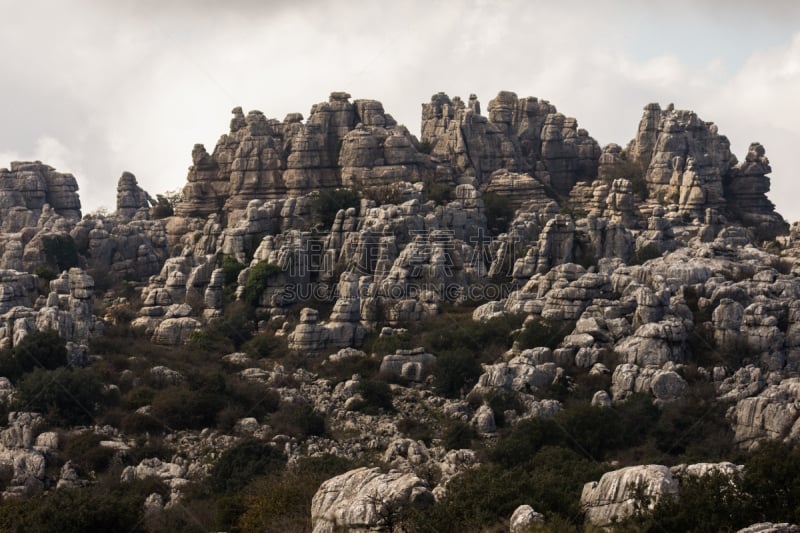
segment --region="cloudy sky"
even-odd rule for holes
[[[151,195],[183,186],[193,144],[202,141],[210,151],[228,125],[231,107],[239,105],[282,120],[288,112],[308,113],[312,104],[326,100],[330,91],[348,91],[355,98],[377,98],[394,117],[418,135],[420,105],[438,91],[465,97],[475,92],[484,106],[500,89],[547,99],[589,131],[601,143],[627,143],[634,133],[644,105],[651,101],[692,109],[730,138],[734,152],[741,159],[751,141],[763,142],[773,166],[771,199],[788,220],[800,220],[800,178],[796,154],[800,145],[800,1],[705,1],[700,5],[684,0],[539,2],[534,0],[312,1],[232,0],[104,0],[37,1],[1,0],[4,27],[0,35],[0,168],[13,160],[38,159],[77,176],[85,212],[102,206],[114,208],[116,180],[124,170],[132,171]]]

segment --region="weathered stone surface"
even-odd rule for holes
[[[567,194],[576,181],[595,179],[601,147],[583,130],[578,128],[575,119],[563,117],[549,102],[530,97],[521,99],[511,92],[501,91],[488,105],[488,117],[482,116],[477,98],[472,94],[467,104],[457,96],[451,99],[443,93],[433,95],[430,103],[423,105],[421,141],[431,147],[431,153],[447,163],[453,173],[475,176],[479,183],[485,183],[493,172],[501,168],[513,172],[548,172],[549,184],[557,191]]]
[[[603,474],[599,482],[590,482],[584,485],[581,497],[581,504],[585,511],[587,523],[597,526],[608,526],[633,514],[635,509],[637,492],[650,499],[648,506],[651,510],[661,498],[667,496],[677,496],[679,491],[678,481],[668,467],[658,465],[645,465],[624,468]]]
[[[527,533],[536,524],[541,524],[545,522],[544,516],[540,513],[536,512],[530,505],[521,505],[515,510],[510,519],[509,522],[510,533]]]
[[[342,528],[353,532],[387,531],[393,519],[401,510],[413,507],[423,507],[433,503],[433,496],[426,483],[413,474],[402,474],[397,472],[384,474],[377,468],[368,468],[362,467],[328,480],[321,485],[312,499],[311,512],[312,532],[317,533],[331,533]]]
[[[426,353],[424,347],[410,350],[398,350],[395,354],[391,354],[384,357],[381,363],[380,369],[380,373],[385,375],[417,382],[422,381],[430,372],[436,361],[436,357],[432,354]]]
[[[760,523],[754,524],[739,530],[735,533],[796,533],[800,532],[800,526],[795,524],[783,523],[762,522]]]
[[[769,161],[765,155],[765,148],[758,142],[751,144],[744,160],[736,165],[725,179],[725,191],[729,207],[745,225],[755,227],[762,238],[769,239],[779,234],[785,234],[788,230],[788,225],[779,214],[775,212],[775,205],[767,199],[766,194],[770,188],[770,178],[766,175],[771,172]]]
[[[58,173],[53,167],[38,162],[11,162],[10,169],[0,168],[0,228],[4,232],[16,232],[25,227],[35,227],[45,206],[49,205],[56,214],[75,223],[81,218],[81,204],[77,193],[78,187],[75,177],[71,174]]]
[[[117,188],[116,214],[126,218],[133,218],[142,209],[146,214],[149,208],[154,202],[147,192],[139,186],[135,176],[129,172],[124,172],[118,181]]]
[[[800,441],[800,378],[788,378],[775,385],[770,385],[757,396],[740,399],[728,414],[735,433],[734,441],[743,448],[752,449],[763,439],[783,439],[787,441]]]

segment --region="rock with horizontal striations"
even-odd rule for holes
[[[81,204],[77,193],[78,187],[75,177],[71,174],[60,173],[53,168],[40,162],[12,162],[10,169],[0,168],[0,229],[4,232],[15,232],[27,227],[36,227],[45,206],[49,206],[54,214],[74,223],[81,219]]]
[[[154,202],[148,193],[139,186],[135,176],[129,172],[124,172],[118,181],[117,188],[116,214],[129,219],[135,217],[140,210],[145,210],[145,213]]]
[[[429,375],[436,361],[436,357],[432,354],[426,353],[424,348],[417,348],[409,350],[398,350],[395,354],[391,354],[384,357],[381,363],[380,369],[380,373],[385,375],[417,382],[422,381]]]
[[[183,318],[172,318],[166,319],[159,323],[154,332],[151,340],[154,344],[169,345],[178,345],[186,343],[189,339],[192,333],[200,329],[202,324],[193,318],[185,317]]]
[[[767,439],[783,439],[788,442],[797,442],[800,438],[800,378],[789,378],[783,380],[778,384],[769,386],[756,396],[740,399],[728,414],[735,434],[734,442],[744,449],[754,449],[760,441]]]
[[[362,467],[337,476],[324,482],[314,495],[311,505],[311,525],[313,533],[330,533],[344,529],[348,531],[366,533],[370,531],[390,530],[402,512],[415,508],[423,508],[433,504],[434,499],[430,489],[425,482],[413,474],[396,472],[382,473],[379,468],[370,468]]]
[[[780,234],[788,233],[788,225],[780,215],[776,213],[774,204],[768,200],[766,194],[770,188],[770,178],[766,175],[771,172],[769,161],[765,155],[765,148],[758,142],[750,144],[746,158],[733,168],[725,181],[725,191],[729,207],[745,225],[754,227],[762,239],[771,239]]]
[[[581,505],[584,509],[587,522],[595,526],[605,527],[632,515],[637,507],[644,502],[637,502],[637,494],[648,498],[646,509],[652,509],[664,496],[678,496],[679,488],[678,481],[668,467],[659,465],[644,465],[624,468],[604,474],[599,481],[585,483],[581,496]]]

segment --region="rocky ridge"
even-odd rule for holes
[[[391,387],[390,403],[410,417],[437,414],[470,427],[489,444],[519,421],[556,416],[566,404],[552,395],[555,386],[576,391],[575,376],[585,375],[607,384],[592,391],[591,405],[611,409],[643,394],[661,409],[684,399],[699,381],[711,388],[715,400],[724,403],[735,446],[748,451],[771,439],[793,444],[800,439],[800,305],[800,228],[788,226],[768,199],[770,166],[763,146],[753,142],[741,163],[731,154],[728,139],[692,112],[649,104],[629,146],[601,145],[547,101],[503,91],[490,101],[485,117],[474,94],[466,101],[440,93],[422,106],[422,133],[419,140],[384,111],[382,103],[338,93],[312,108],[308,118],[292,112],[282,122],[239,108],[211,154],[196,144],[183,195],[172,216],[158,219],[153,200],[127,171],[118,180],[116,213],[81,217],[76,178],[39,163],[15,163],[0,172],[3,230],[0,236],[0,347],[11,349],[32,331],[52,329],[69,342],[69,365],[77,368],[105,355],[90,353],[91,338],[102,335],[104,326],[129,325],[155,344],[177,347],[198,342],[207,330],[230,319],[232,302],[253,307],[257,333],[274,339],[310,365],[372,360]],[[338,382],[302,367],[286,369],[277,356],[239,352],[224,355],[241,380],[276,390],[282,403],[308,405],[349,438],[296,438],[276,433],[258,417],[238,417],[233,438],[212,432],[185,436],[186,448],[170,460],[148,458],[124,470],[124,481],[156,476],[168,484],[171,496],[155,498],[162,509],[177,501],[187,480],[208,475],[208,461],[244,437],[266,439],[293,461],[323,453],[354,459],[376,451],[394,470],[387,473],[371,467],[352,470],[323,483],[311,504],[313,530],[389,530],[402,509],[430,506],[446,497],[449,480],[480,465],[473,450],[403,437],[396,416],[361,412],[373,379],[356,373]],[[402,342],[408,325],[445,317],[453,306],[471,306],[475,325],[518,316],[527,329],[554,320],[570,329],[552,346],[515,344],[483,363],[474,380],[453,399],[439,393],[432,374],[448,353],[414,345],[374,354],[358,351],[366,344]],[[652,500],[678,493],[676,473],[660,464],[613,471],[585,487],[581,502],[588,521],[602,527],[631,514],[635,501],[628,488],[639,483]],[[47,437],[10,440],[0,464],[14,468],[8,494],[46,489]],[[155,387],[186,387],[185,376],[160,364],[149,369]],[[57,486],[83,486],[90,482],[65,463]],[[519,507],[511,524],[547,521],[532,509]],[[9,419],[9,432],[36,414],[23,413]],[[108,439],[121,449],[129,441],[115,428]],[[352,195],[343,205],[323,206],[343,191]],[[106,298],[99,306],[93,297],[99,285]],[[129,297],[120,296],[122,279],[132,288]],[[505,406],[489,399],[514,398]]]

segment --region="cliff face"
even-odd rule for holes
[[[751,145],[744,162],[738,163],[730,151],[729,139],[719,133],[715,123],[702,121],[694,112],[676,109],[671,105],[663,111],[658,104],[649,104],[645,109],[636,135],[626,150],[631,160],[641,166],[647,186],[647,199],[678,204],[681,213],[702,218],[706,209],[726,212],[732,218],[756,229],[767,238],[788,231],[788,226],[780,215],[774,212],[774,206],[766,197],[769,187],[769,179],[766,175],[771,171],[763,146],[756,142]]]
[[[267,119],[260,111],[251,111],[245,116],[240,108],[234,109],[229,133],[222,136],[211,155],[200,145],[195,145],[182,203],[177,206],[176,214],[180,216],[204,216],[222,211],[239,216],[246,208],[249,201],[301,196],[310,192],[350,185],[385,185],[399,180],[420,181],[432,176],[433,166],[429,158],[420,153],[418,144],[405,127],[397,125],[393,118],[384,112],[382,103],[372,100],[356,100],[350,103],[348,93],[332,93],[328,102],[314,105],[306,123],[298,112],[287,115],[283,122]]]
[[[259,402],[274,391],[282,415],[219,407],[217,429],[159,430],[180,447],[171,464],[151,457],[122,471],[122,482],[156,476],[172,488],[168,504],[180,503],[187,478],[203,484],[210,467],[238,439],[269,440],[293,461],[325,453],[369,462],[380,449],[389,475],[368,467],[352,470],[320,484],[309,511],[316,531],[352,527],[381,530],[400,508],[439,505],[451,489],[449,480],[487,460],[473,449],[442,447],[452,420],[472,427],[466,447],[483,438],[503,442],[501,426],[552,416],[590,400],[594,407],[616,409],[632,398],[648,397],[659,409],[706,400],[724,406],[715,422],[730,430],[729,444],[749,451],[768,438],[800,443],[800,224],[788,228],[767,197],[771,169],[763,146],[754,142],[741,163],[731,154],[728,140],[694,113],[649,104],[628,148],[599,144],[547,101],[500,92],[482,115],[479,101],[437,94],[422,106],[421,142],[390,117],[379,102],[337,93],[312,108],[308,119],[292,113],[281,122],[235,108],[229,129],[211,153],[196,144],[182,199],[170,214],[169,198],[152,199],[128,171],[118,179],[116,213],[80,216],[76,179],[40,163],[14,163],[0,174],[0,348],[15,349],[32,332],[53,329],[66,340],[70,365],[82,366],[96,360],[110,391],[151,389],[154,395],[203,393],[174,347],[191,342],[200,364],[215,364],[226,381],[212,395],[235,394],[249,382]],[[718,470],[731,475],[742,468],[728,463],[702,463],[669,468],[659,465],[624,467],[585,485],[579,503],[589,521],[602,528],[637,511],[637,497],[658,498],[679,494],[682,476]],[[10,412],[9,427],[0,434],[0,465],[15,469],[6,495],[53,486],[45,465],[59,449],[57,431],[41,433],[31,445],[39,414]],[[297,419],[300,407],[325,416],[323,435],[283,435],[280,416]],[[111,412],[107,425],[85,428],[122,452],[141,444]],[[436,382],[455,352],[477,362],[447,393]],[[124,345],[123,353],[90,353],[92,337],[106,334]],[[360,411],[377,382],[391,378],[379,410]],[[56,486],[81,486],[84,482],[67,461]],[[524,528],[542,517],[524,505],[510,519]],[[411,439],[410,420],[432,430],[432,439]],[[151,353],[133,353],[144,335],[161,347]],[[0,403],[14,392],[12,382],[0,375]],[[657,423],[658,409],[649,422],[635,414],[637,426]],[[689,425],[699,428],[712,418],[703,414]]]
[[[0,229],[4,232],[16,232],[27,226],[33,226],[37,223],[43,207],[47,204],[59,215],[73,221],[81,220],[81,204],[77,193],[78,185],[74,175],[59,173],[49,166],[38,162],[13,162],[10,169],[0,168]]]

